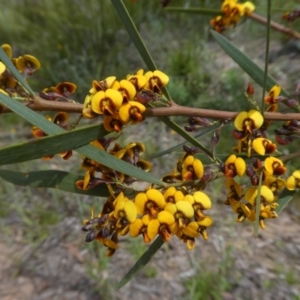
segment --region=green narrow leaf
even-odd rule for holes
[[[29,93],[33,96],[35,95],[34,91],[31,88],[26,81],[13,64],[2,48],[1,46],[0,48],[0,59],[6,66],[9,69],[13,75]]]
[[[142,58],[145,63],[150,70],[156,70],[157,68],[140,35],[135,25],[130,17],[128,12],[122,0],[111,0],[111,1],[114,6],[119,17],[127,31],[135,46]]]
[[[111,0],[111,1],[115,8],[117,13],[135,46],[145,63],[150,70],[156,70],[157,68],[151,56],[144,43],[127,10],[122,0]],[[205,147],[201,143],[196,140],[183,129],[174,122],[167,117],[159,117],[159,119],[176,132],[183,137],[194,146],[199,148],[203,151],[208,155],[213,158],[213,154]],[[170,95],[167,89],[168,88],[164,88],[164,92],[169,100],[171,99]]]
[[[159,152],[152,156],[151,155],[151,159],[155,158],[160,157],[167,154],[180,149],[183,148],[181,147],[189,142],[187,141],[185,142],[183,142],[177,145],[163,151]],[[215,131],[220,125],[221,124],[217,123],[211,126],[210,126],[204,130],[200,133],[196,135],[195,135],[194,139],[197,139],[205,136]]]
[[[116,158],[108,153],[97,148],[91,145],[86,145],[74,150],[84,156],[88,157],[112,169],[117,171],[128,175],[143,181],[149,182],[155,184],[162,186],[165,186],[165,184],[152,175],[126,162]],[[5,95],[0,92],[0,101],[3,105],[7,107],[29,122],[38,127],[43,131],[49,135],[54,134],[64,133],[65,131],[61,128],[53,123],[49,121],[37,113],[31,110],[22,104]]]
[[[102,124],[100,125],[95,125],[70,131],[68,132],[64,131],[64,132],[53,136],[49,136],[42,138],[38,139],[34,139],[31,141],[3,148],[0,151],[0,165],[17,163],[31,160],[39,158],[46,156],[53,155],[71,149],[75,149],[91,142],[106,135],[107,133]]]
[[[199,14],[203,15],[214,16],[223,15],[223,12],[220,10],[204,8],[191,8],[173,7],[167,7],[163,10],[170,12],[191,13],[189,14]]]
[[[147,250],[139,259],[134,265],[128,272],[120,282],[116,285],[116,289],[118,290],[128,283],[151,259],[164,243],[164,242],[160,236],[158,236],[155,240],[150,246]]]
[[[287,205],[293,198],[300,195],[300,192],[292,191],[289,190],[285,188],[281,194],[280,193],[280,197],[277,202],[278,202],[279,206],[277,207],[275,211],[276,211],[278,215]]]
[[[264,71],[257,65],[248,56],[243,53],[235,46],[223,36],[215,31],[211,30],[210,32],[220,46],[238,65],[257,83],[262,87],[264,86]],[[277,83],[274,78],[268,75],[266,85],[267,90],[270,90]],[[282,89],[281,92],[284,96],[288,96],[288,93]]]
[[[0,169],[0,177],[6,181],[16,185],[27,186],[38,188],[55,188],[60,190],[69,192],[73,193],[89,195],[94,196],[100,196],[105,197],[109,196],[109,192],[107,187],[105,184],[97,186],[89,190],[81,190],[76,187],[75,182],[79,180],[83,179],[83,177],[75,174],[57,170],[39,171],[35,171],[26,173],[20,172],[11,171],[11,170]]]
[[[257,186],[257,194],[255,208],[255,213],[254,230],[254,236],[256,237],[258,236],[259,226],[260,211],[261,197],[261,190],[262,182],[263,172],[260,173],[258,188]]]

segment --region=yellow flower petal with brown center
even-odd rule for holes
[[[120,82],[116,81],[115,81],[111,87],[113,89],[117,90],[122,94],[123,100],[123,104],[129,102],[127,101],[133,100],[136,94],[136,89],[135,87],[130,81],[126,80],[121,80]]]
[[[270,175],[274,175],[279,176],[284,174],[286,170],[286,168],[281,160],[275,157],[272,157],[272,156],[265,159],[265,163],[264,166],[266,170]]]
[[[99,91],[105,91],[112,86],[116,79],[116,77],[114,76],[110,76],[105,79],[99,82],[95,80],[92,81],[92,87],[89,91],[90,94],[93,95]]]
[[[23,56],[16,59],[16,65],[17,69],[21,72],[27,72],[30,74],[34,72],[36,70],[40,68],[40,63],[38,59],[31,55],[26,55],[28,54],[24,55]]]
[[[192,155],[188,155],[184,161],[182,167],[182,175],[183,179],[188,180],[202,179],[204,172],[204,168],[202,163],[199,159],[195,159]]]
[[[241,158],[239,157],[235,157],[237,156],[233,154],[229,156],[225,162],[223,168],[224,175],[229,178],[232,178],[236,176],[237,175],[242,177],[246,170],[246,165],[245,161]]]
[[[272,190],[273,193],[277,192],[283,189],[286,185],[286,181],[280,178],[274,177],[276,176],[268,175],[270,176],[266,176],[263,183]]]
[[[106,131],[107,130],[109,132],[113,131],[118,132],[120,132],[125,124],[120,118],[119,113],[113,113],[112,115],[106,116],[105,117],[103,121],[103,125]]]
[[[118,199],[115,206],[114,216],[116,219],[120,219],[123,218],[129,222],[129,223],[133,223],[135,220],[137,216],[137,209],[135,205],[132,201],[125,197]]]
[[[164,197],[167,203],[169,202],[171,203],[175,203],[180,200],[182,200],[184,199],[184,195],[182,191],[178,190],[174,187],[171,187],[167,189],[164,194]]]
[[[246,1],[246,2],[242,4],[243,6],[244,15],[248,16],[249,15],[255,10],[255,5],[251,2],[250,1]]]
[[[269,95],[264,98],[265,103],[269,104],[270,105],[274,104],[276,103],[276,99],[279,95],[281,91],[281,87],[278,85],[274,85],[271,89],[268,94]]]
[[[100,91],[95,94],[92,98],[91,103],[91,107],[94,112],[98,114],[111,115],[115,112],[121,107],[123,99],[121,93],[115,90],[111,89],[107,89],[104,93],[104,91]]]
[[[120,119],[124,122],[133,121],[133,123],[141,122],[143,119],[143,118],[142,114],[145,112],[146,108],[144,105],[136,101],[130,101],[127,103],[122,105],[120,109],[119,110]]]
[[[171,237],[172,232],[170,228],[175,222],[173,215],[166,211],[160,211],[162,212],[158,213],[157,219],[152,219],[149,223],[147,230],[147,233],[150,239],[152,240],[157,236],[155,235],[160,234],[165,242],[169,240]]]
[[[170,212],[174,217],[177,220],[181,218],[187,218],[189,219],[193,217],[194,215],[194,211],[192,205],[187,201],[179,200],[178,202],[174,203],[167,203],[167,204],[164,209],[164,210]]]
[[[251,110],[248,112],[244,111],[238,114],[238,115],[235,119],[234,124],[235,128],[240,131],[252,133],[252,130],[260,128],[262,125],[264,120],[263,117],[259,111],[255,110]]]
[[[137,91],[141,90],[145,85],[147,81],[147,78],[143,75],[139,75],[135,74],[137,75],[131,75],[127,76],[127,80],[129,80],[135,87]]]
[[[187,197],[192,195],[186,195],[184,199],[191,203],[194,208],[194,210],[196,209],[207,210],[211,208],[212,204],[210,199],[204,192],[200,191],[196,191],[192,196],[193,197]]]
[[[265,138],[257,138],[253,140],[252,145],[253,148],[258,154],[263,155],[273,153],[277,148],[276,144],[272,143],[272,141]]]
[[[156,93],[160,93],[162,87],[166,86],[167,85],[169,81],[169,77],[165,74],[162,72],[158,70],[153,71],[155,72],[148,71],[145,75],[146,79],[147,77],[147,82],[144,87],[146,89],[151,90]]]
[[[159,212],[157,211],[164,209],[164,208],[166,204],[165,200],[161,192],[155,189],[150,189],[145,192],[147,193],[141,193],[137,194],[134,201],[137,208],[138,215],[139,214],[143,214],[147,213],[153,216]]]

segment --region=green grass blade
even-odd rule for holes
[[[149,182],[155,184],[162,186],[165,186],[165,184],[152,175],[126,162],[121,160],[114,157],[108,153],[97,148],[91,145],[86,145],[74,150],[84,156],[88,157],[112,169],[117,171],[128,175],[143,181]],[[38,127],[46,133],[50,135],[62,133],[66,132],[63,129],[49,121],[42,116],[26,107],[24,105],[1,93],[0,94],[0,103],[7,107],[14,112],[29,122]]]
[[[257,187],[257,194],[255,206],[255,213],[254,230],[254,236],[256,237],[258,236],[259,226],[260,211],[261,197],[261,192],[262,180],[263,172],[261,172],[259,179],[259,183]]]
[[[1,46],[0,49],[0,59],[6,66],[21,85],[33,96],[36,94],[34,92],[31,88],[26,81],[19,72],[13,64],[2,48]]]
[[[158,236],[155,240],[150,246],[147,250],[134,265],[128,272],[120,282],[116,285],[116,289],[118,290],[128,283],[151,259],[164,243],[164,242],[160,236]]]
[[[155,64],[148,51],[139,33],[138,32],[136,27],[129,15],[129,14],[122,0],[112,0],[111,1],[114,6],[119,17],[127,31],[140,55],[145,63],[149,69],[153,71],[153,70],[157,69]]]
[[[127,10],[122,0],[111,0],[111,1],[115,8],[117,13],[134,44],[139,53],[147,66],[151,70],[155,70],[157,68],[151,56],[144,43]],[[176,132],[183,137],[189,142],[195,146],[201,149],[211,157],[213,157],[213,155],[209,150],[196,140],[184,130],[174,122],[167,117],[159,117],[159,119]],[[165,87],[164,92],[169,100],[171,99],[168,91]]]
[[[89,190],[81,190],[76,187],[75,182],[84,178],[81,176],[63,171],[56,170],[40,171],[35,171],[26,173],[20,172],[11,171],[11,170],[0,169],[0,176],[2,179],[15,185],[28,186],[35,188],[53,188],[68,192],[87,195],[96,196],[101,196],[105,197],[109,196],[109,192],[105,184],[97,186]]]
[[[268,0],[267,9],[267,24],[266,41],[265,60],[264,76],[264,80],[262,96],[261,107],[261,111],[264,112],[265,110],[265,104],[264,100],[266,89],[266,85],[268,74],[269,56],[270,38],[270,31],[271,13],[271,0]]]
[[[152,156],[151,155],[151,159],[155,158],[160,157],[167,154],[177,150],[182,149],[182,146],[188,143],[188,141],[184,142],[183,142],[177,145],[163,151],[157,153]],[[196,135],[195,135],[194,139],[197,139],[205,136],[215,131],[220,125],[221,124],[217,123],[211,126],[210,126],[204,130],[200,133]]]
[[[183,13],[198,14],[203,15],[214,16],[223,15],[223,13],[221,10],[202,8],[191,8],[173,7],[167,7],[163,10],[170,12],[178,12]]]
[[[223,36],[215,31],[211,30],[210,32],[220,46],[238,65],[257,83],[262,87],[264,86],[264,71],[257,65],[246,55],[243,53],[235,46]],[[268,75],[266,85],[267,90],[270,90],[277,83],[274,78]],[[281,92],[284,96],[288,97],[288,93],[282,89]]]
[[[75,149],[91,142],[92,141],[105,136],[107,132],[102,125],[95,125],[66,132],[61,133],[53,136],[50,136],[38,139],[34,139],[28,142],[10,146],[0,149],[0,165],[17,163],[31,160],[55,154],[66,151],[70,149]]]
[[[287,205],[295,196],[298,196],[298,198],[300,194],[299,190],[298,192],[294,191],[291,191],[287,189],[284,189],[282,193],[280,195],[280,199],[279,197],[278,202],[279,206],[276,209],[277,214],[279,214]]]

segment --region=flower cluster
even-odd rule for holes
[[[144,243],[148,243],[160,235],[166,243],[174,234],[185,243],[189,249],[195,248],[195,238],[201,235],[207,240],[208,237],[206,229],[212,225],[212,219],[204,214],[203,211],[211,208],[211,202],[208,196],[201,191],[197,191],[192,194],[188,194],[184,189],[177,189],[173,186],[163,191],[154,188],[150,188],[144,192],[140,192],[133,199],[125,196],[123,192],[120,192],[115,199],[111,195],[106,201],[101,212],[95,219],[93,212],[90,219],[84,221],[83,231],[88,231],[86,238],[87,243],[95,239],[101,242],[104,246],[108,247],[107,256],[112,256],[118,247],[118,235],[124,236],[129,233],[131,237],[143,236]]]
[[[161,188],[149,187],[145,192],[137,192],[134,197],[126,197],[123,191],[120,191],[116,188],[110,190],[112,194],[108,198],[103,206],[102,212],[95,219],[92,213],[91,219],[85,221],[84,231],[88,231],[86,241],[98,240],[109,248],[107,252],[108,256],[112,255],[118,247],[118,236],[129,233],[131,237],[136,237],[142,235],[145,243],[152,241],[159,234],[166,243],[174,234],[185,243],[189,249],[195,248],[195,238],[202,235],[205,240],[208,240],[207,228],[211,226],[213,222],[211,217],[204,214],[204,211],[211,208],[211,199],[199,188],[203,186],[204,174],[204,168],[202,162],[190,153],[186,153],[176,164],[176,170],[162,178],[163,181],[170,183],[170,187],[166,188]],[[117,174],[98,164],[98,169],[95,165],[89,168],[84,179],[76,183],[79,188],[90,188],[98,184],[104,183],[112,185],[121,179],[122,183],[132,183],[135,179],[124,176],[124,174]],[[138,143],[133,143],[115,152],[115,147],[109,152],[113,155],[128,162],[133,163],[132,157],[135,157],[136,162],[140,162],[139,157],[140,151],[144,149],[143,145]],[[103,177],[99,178],[91,176],[96,171],[101,172]],[[194,181],[194,183],[187,186],[183,184],[188,181]],[[182,186],[175,187],[175,183],[182,183]],[[108,177],[107,172],[111,174]]]
[[[293,10],[295,11],[288,11],[282,15],[282,19],[287,21],[289,22],[293,22],[300,17],[300,10],[298,9]]]
[[[2,44],[2,48],[14,65],[22,75],[26,78],[32,75],[36,70],[40,68],[40,63],[38,59],[31,55],[27,54],[17,57],[13,57],[13,52],[11,46],[8,44]],[[0,60],[0,92],[1,92],[12,97],[16,97],[18,96],[22,97],[27,95],[27,93],[2,62]]]
[[[143,121],[143,116],[142,115],[146,109],[145,105],[147,105],[150,100],[155,100],[157,96],[156,95],[162,94],[162,88],[166,86],[169,80],[168,76],[159,70],[149,71],[144,74],[144,70],[139,70],[135,75],[127,75],[126,79],[118,81],[115,76],[111,76],[101,81],[94,80],[88,95],[86,96],[82,113],[85,118],[93,118],[99,115],[104,115],[103,125],[107,131],[121,131],[123,126],[129,123],[133,124]]]
[[[86,170],[86,173],[83,180],[80,180],[76,182],[77,187],[81,189],[86,190],[96,186],[103,183],[114,187],[117,191],[119,186],[126,186],[131,184],[136,180],[129,176],[111,169],[95,161],[88,158],[84,158],[81,167]],[[124,147],[122,147],[117,143],[108,151],[108,148],[113,139],[109,138],[103,138],[90,143],[102,151],[106,151],[110,154],[119,159],[127,162],[134,166],[142,169],[147,172],[151,169],[152,165],[151,163],[147,161],[140,158],[140,156],[144,153],[145,149],[144,144],[137,142],[133,142],[129,144]]]
[[[250,15],[255,9],[255,7],[253,3],[249,1],[248,1],[244,3],[238,3],[238,0],[224,0],[224,1],[221,7],[221,10],[223,14],[222,16],[218,16],[210,21],[210,23],[214,28],[214,30],[221,33],[222,32],[228,27],[233,26],[233,27],[240,21],[241,17]]]
[[[241,222],[247,219],[253,222],[255,220],[258,197],[260,194],[259,213],[259,223],[261,228],[265,228],[264,219],[277,217],[276,209],[278,205],[277,201],[279,193],[288,185],[281,176],[285,174],[286,168],[281,160],[269,155],[276,151],[277,147],[267,136],[266,130],[270,124],[265,121],[261,113],[257,110],[239,112],[234,122],[235,129],[233,133],[234,138],[238,140],[238,145],[232,149],[239,154],[245,153],[248,157],[252,157],[252,161],[247,163],[242,157],[238,157],[234,154],[228,157],[226,161],[220,165],[220,169],[224,174],[226,178],[227,198],[224,203],[231,206],[232,210],[237,214],[237,221]],[[265,101],[269,106],[266,111],[276,111],[278,107],[278,99],[281,89],[279,86],[274,86],[265,98]],[[245,189],[233,179],[237,175],[240,177],[247,176],[250,181]],[[298,183],[297,179],[298,173],[296,172],[288,179],[290,189],[295,189]],[[253,103],[253,98],[254,90],[248,88],[248,93],[249,101]],[[262,162],[257,156],[267,156]]]

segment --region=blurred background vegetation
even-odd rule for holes
[[[15,57],[24,54],[32,54],[40,60],[42,66],[29,81],[36,92],[64,81],[77,83],[78,89],[74,97],[76,101],[82,103],[93,79],[100,80],[112,75],[121,78],[145,66],[131,42],[109,0],[92,0],[88,1],[70,0],[12,0],[0,5],[0,42],[12,44]],[[209,21],[211,17],[202,15],[165,12],[158,1],[123,0],[127,7],[158,68],[170,76],[169,90],[173,98],[177,103],[188,106],[239,111],[251,108],[243,96],[250,78],[222,52],[209,35]],[[60,224],[66,217],[75,217],[81,220],[87,216],[91,203],[97,200],[84,197],[66,195],[57,191],[37,190],[15,187],[1,181],[0,222],[1,228],[7,237],[14,234],[14,228],[10,226],[13,219],[17,225],[22,226],[22,242],[37,245],[49,237],[55,224]],[[183,282],[190,294],[187,299],[221,299],[223,292],[231,288],[227,278],[233,265],[230,247],[225,249],[226,257],[214,271],[206,268],[193,278]],[[272,31],[271,55],[272,63],[269,70],[275,78],[286,85],[286,89],[292,93],[298,79],[299,69],[292,63],[286,63],[287,55],[300,53],[299,41],[291,41],[280,33]],[[263,67],[265,47],[264,42],[266,27],[244,19],[236,28],[226,31],[225,35]],[[0,117],[0,125],[7,134],[2,136],[0,146],[10,143],[28,139],[30,135],[30,126],[23,132],[23,121],[10,114]],[[129,132],[129,139],[151,133],[145,141],[149,150],[149,156],[155,152],[162,150],[161,145],[166,148],[181,140],[172,136],[158,145],[156,137],[158,130],[166,135],[170,134],[167,129],[162,129],[157,123],[147,120],[148,132],[142,129],[140,134],[134,131]],[[98,248],[94,245],[87,245],[90,256],[99,258],[97,267],[91,261],[86,262],[87,274],[96,281],[94,289],[103,293],[103,288],[107,288],[104,280],[99,281],[99,273],[107,267],[108,262]],[[78,159],[71,160],[69,167],[61,167],[60,159],[47,162],[20,164],[13,169],[24,170],[58,168],[79,169]],[[173,0],[171,5],[185,7],[202,7],[219,9],[222,1],[204,0]],[[286,9],[295,8],[299,1],[294,0],[290,1],[274,0],[272,4],[274,8],[273,19],[280,22],[280,17]],[[230,135],[225,130],[218,148],[221,152],[233,147],[228,141]],[[135,259],[141,255],[141,243],[134,242],[128,246]],[[256,0],[257,12],[264,15],[267,0]],[[145,271],[145,277],[155,277],[156,271],[151,267]],[[168,164],[163,159],[153,164],[159,168]],[[211,277],[218,283],[213,290],[211,284]],[[296,21],[292,28],[300,30],[299,22]],[[52,200],[42,202],[43,198]],[[179,119],[182,123],[186,120]]]

